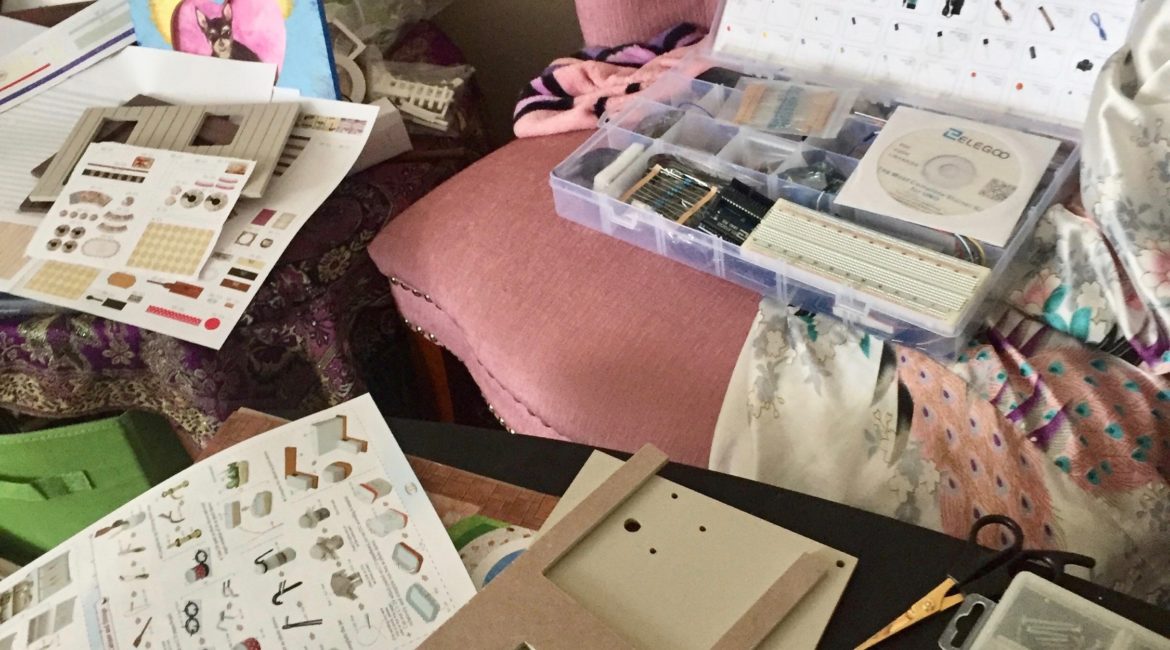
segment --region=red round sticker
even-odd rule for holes
[[[220,319],[216,318],[210,318],[205,321],[204,325],[206,329],[210,330],[214,330],[218,328],[221,324]]]

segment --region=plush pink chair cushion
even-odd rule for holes
[[[586,44],[590,46],[612,46],[630,42],[643,41],[678,23],[685,21],[708,27],[712,24],[719,4],[719,0],[577,0],[576,4],[579,21]]]
[[[570,222],[555,215],[547,174],[588,136],[587,132],[513,141],[430,193],[387,226],[370,246],[370,254],[384,274],[398,282],[392,288],[403,317],[431,334],[465,363],[490,404],[509,427],[521,433],[560,438],[631,451],[650,441],[679,461],[705,466],[712,434],[731,371],[757,308],[758,295]]]

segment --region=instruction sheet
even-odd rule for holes
[[[27,251],[29,257],[86,264],[116,270],[127,267],[190,278],[198,276],[256,164],[250,161],[131,146],[112,142],[92,143],[83,154],[63,190],[42,221]]]
[[[475,594],[473,586],[443,526],[372,399],[367,395],[250,439],[192,467],[127,504],[0,583],[0,650],[189,650],[217,648],[236,650],[414,648]]]

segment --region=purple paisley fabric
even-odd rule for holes
[[[197,452],[232,411],[245,406],[292,418],[341,402],[366,391],[362,368],[381,365],[404,347],[406,330],[395,310],[386,282],[365,252],[368,242],[397,214],[487,150],[476,93],[467,93],[455,107],[456,135],[411,132],[416,150],[345,180],[302,230],[274,270],[223,348],[217,351],[86,314],[68,313],[19,319],[0,319],[0,406],[19,413],[49,417],[72,417],[133,409],[156,412],[169,418],[190,451]],[[462,54],[437,27],[423,22],[401,39],[388,58],[448,65],[462,63]],[[409,390],[409,368],[401,368],[397,388]]]

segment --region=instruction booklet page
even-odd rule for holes
[[[371,398],[364,396],[240,443],[182,472],[107,516],[0,583],[0,650],[94,650],[297,649],[414,648],[474,594],[474,588],[442,524]]]

